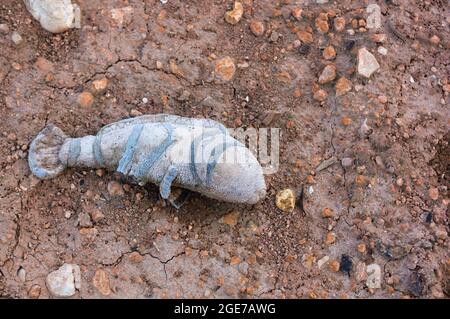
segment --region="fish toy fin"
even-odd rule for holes
[[[42,130],[32,142],[30,146],[28,161],[30,169],[34,175],[41,179],[49,179],[54,177],[61,173],[67,166],[61,162],[59,157],[59,153],[67,137],[62,130],[53,124],[49,124]]]
[[[163,178],[160,184],[160,194],[163,199],[168,199],[170,195],[172,183],[175,179],[179,173],[176,167],[172,165],[168,168],[168,169]]]

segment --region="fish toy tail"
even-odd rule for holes
[[[29,167],[34,175],[41,179],[50,179],[60,174],[66,168],[65,164],[61,162],[59,155],[61,148],[68,137],[66,136],[62,130],[53,124],[49,124],[41,131],[31,143],[29,151]]]

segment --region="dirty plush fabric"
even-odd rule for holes
[[[35,19],[39,21],[42,27],[46,30],[53,33],[58,33],[63,32],[71,28],[80,28],[81,11],[78,5],[69,0],[24,0],[27,9]]]
[[[118,171],[141,185],[150,182],[160,185],[160,195],[168,199],[172,185],[195,191],[219,200],[238,203],[255,204],[265,196],[266,190],[262,169],[256,158],[246,147],[231,136],[223,125],[212,120],[185,118],[171,115],[159,114],[138,117],[117,122],[103,127],[96,136],[87,136],[80,138],[69,138],[56,126],[50,125],[40,132],[31,145],[29,155],[29,165],[33,174],[42,179],[54,178],[67,167],[105,168]]]

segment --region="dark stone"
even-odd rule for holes
[[[307,55],[310,51],[311,47],[308,45],[303,44],[299,47],[298,48],[298,52],[302,55]]]
[[[356,40],[346,40],[344,44],[344,46],[346,50],[350,50],[354,47],[356,42],[354,41]]]
[[[352,269],[353,264],[350,257],[348,255],[344,254],[341,257],[340,265],[339,270],[340,272],[347,273],[349,276]]]
[[[425,279],[423,275],[417,273],[413,273],[410,277],[409,279],[409,283],[407,288],[409,293],[415,296],[415,297],[419,297],[423,294],[425,287]]]
[[[425,221],[427,222],[425,223],[431,223],[433,220],[433,214],[430,212],[429,212],[426,217]]]

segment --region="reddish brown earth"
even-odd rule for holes
[[[449,220],[449,142],[450,12],[446,1],[377,1],[383,13],[381,30],[360,30],[368,1],[336,1],[317,5],[315,1],[243,0],[245,14],[235,26],[225,22],[224,13],[232,8],[234,1],[202,0],[191,1],[169,0],[165,6],[156,0],[77,0],[82,9],[82,28],[55,35],[46,32],[26,11],[21,1],[1,0],[0,22],[10,29],[0,31],[0,283],[0,297],[50,297],[45,281],[48,274],[68,262],[81,267],[81,287],[74,298],[104,297],[293,298],[448,298],[450,291]],[[269,193],[264,201],[253,207],[232,206],[195,196],[178,211],[160,200],[156,186],[132,186],[115,174],[71,169],[51,181],[39,181],[31,175],[27,162],[27,147],[36,134],[48,123],[53,122],[71,136],[94,134],[104,125],[133,115],[161,113],[217,119],[229,127],[278,127],[282,129],[280,171],[266,177]],[[374,54],[381,68],[369,80],[357,75],[357,52],[363,46]],[[303,195],[292,213],[284,213],[275,206],[275,193],[288,187]],[[322,104],[313,98],[321,71],[329,62],[336,65],[337,79],[319,86],[329,94]],[[229,82],[214,75],[216,61],[228,55],[236,63],[236,73]],[[379,264],[382,271],[381,289],[368,289],[363,265]],[[342,76],[352,82],[351,92],[335,97],[335,83]],[[329,32],[319,33],[315,21],[320,13],[328,13]],[[79,106],[79,94],[87,90],[93,94],[95,103]],[[312,33],[312,43],[295,49],[298,32],[305,42],[304,31]],[[324,60],[321,52],[330,44],[337,50],[335,60]],[[264,34],[256,36],[248,26],[254,20],[264,23]],[[345,31],[337,32],[333,25],[333,16],[346,18]],[[98,93],[93,87],[93,81],[108,78],[107,89]],[[116,179],[125,191],[109,193],[106,185]],[[318,172],[319,164],[334,156],[338,161]],[[12,31],[18,31],[24,40],[18,46],[11,41]],[[112,10],[125,8],[122,21],[112,18]],[[373,33],[385,34],[385,43],[374,43]],[[296,8],[304,9],[299,21],[290,14]],[[328,255],[330,260],[319,269],[317,261]],[[331,208],[333,217],[322,218],[323,209]],[[388,50],[385,57],[376,52],[380,44]],[[329,232],[335,235],[335,243],[325,244]],[[341,165],[342,158],[354,159],[350,166]],[[355,18],[355,35],[348,33]],[[105,218],[92,221],[101,212]],[[429,40],[436,34],[441,42]]]

